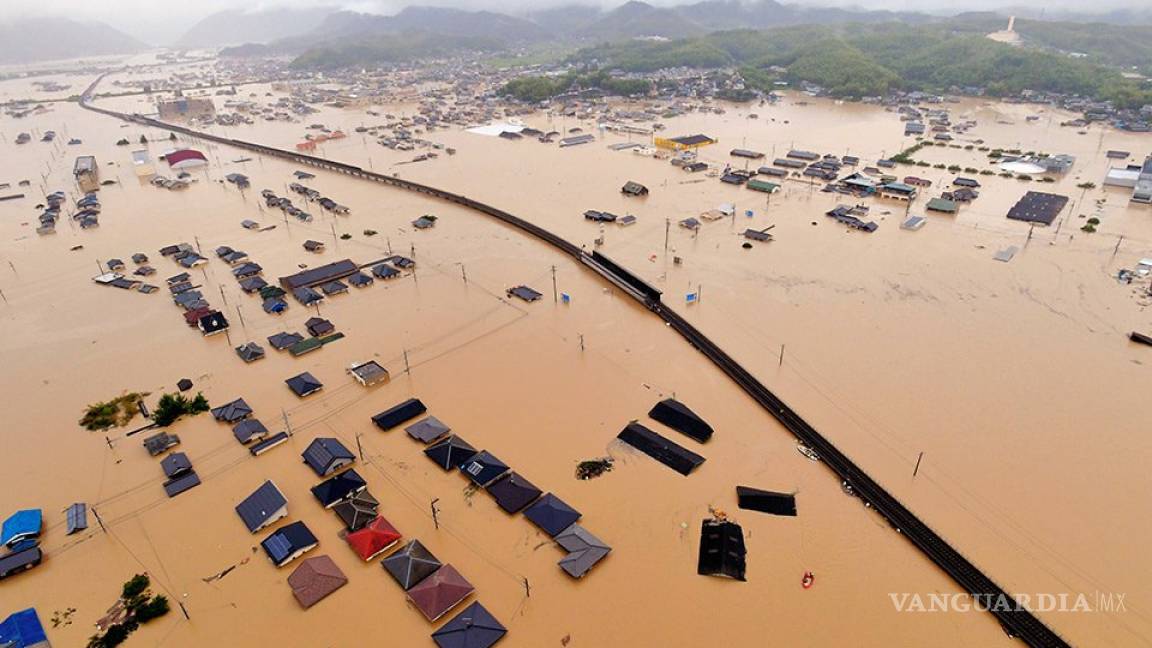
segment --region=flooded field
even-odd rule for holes
[[[337,535],[342,523],[307,492],[318,481],[298,457],[314,437],[335,437],[364,453],[357,465],[389,521],[469,578],[479,600],[508,627],[507,646],[699,645],[720,636],[737,645],[922,645],[1013,645],[987,613],[897,613],[889,593],[958,592],[955,584],[856,498],[846,496],[828,469],[799,455],[789,434],[675,333],[599,278],[540,243],[466,209],[322,171],[303,183],[351,208],[347,217],[310,209],[317,219],[304,224],[263,206],[261,188],[286,195],[295,166],[227,147],[182,141],[209,157],[188,189],[168,192],[135,176],[130,151],[146,147],[158,171],[169,137],[59,103],[48,113],[1,121],[0,180],[27,197],[0,203],[0,386],[7,423],[0,435],[1,513],[42,507],[46,517],[43,566],[0,583],[0,610],[77,608],[72,626],[48,629],[56,645],[82,645],[127,578],[146,569],[158,590],[186,606],[141,629],[132,643],[171,646],[277,641],[309,646],[350,646],[385,633],[397,645],[431,645],[429,625],[377,563],[362,563]],[[596,132],[597,141],[572,149],[443,129],[423,136],[458,152],[418,163],[353,131],[381,120],[361,110],[323,109],[300,122],[212,128],[238,138],[291,149],[315,122],[350,135],[320,146],[315,154],[448,189],[511,211],[591,250],[596,247],[665,291],[665,300],[707,333],[1009,592],[1126,593],[1126,613],[1041,613],[1066,640],[1083,645],[1140,646],[1152,633],[1146,551],[1149,443],[1143,397],[1150,356],[1125,335],[1152,327],[1141,285],[1117,284],[1115,273],[1152,254],[1152,210],[1129,205],[1127,190],[1075,187],[1102,181],[1108,148],[1144,157],[1152,139],[1091,128],[1082,136],[1039,108],[965,99],[952,113],[980,122],[967,136],[993,146],[1076,155],[1076,166],[1054,184],[982,176],[981,196],[954,216],[930,213],[922,231],[900,230],[906,209],[917,214],[957,174],[930,168],[896,169],[934,182],[912,205],[866,198],[880,229],[868,235],[834,224],[823,212],[852,199],[791,179],[772,198],[605,145],[629,139],[597,132],[593,123],[534,114],[523,121],[542,130]],[[461,474],[440,472],[401,429],[381,433],[369,416],[414,395],[459,434],[582,511],[584,526],[613,547],[612,554],[578,582],[555,566],[563,553],[525,518],[504,514],[485,493],[468,494]],[[790,97],[781,103],[666,119],[667,135],[706,133],[720,140],[700,156],[723,165],[737,146],[779,157],[792,148],[860,156],[867,165],[911,145],[896,115],[880,108]],[[270,429],[294,432],[286,445],[255,458],[206,413],[173,425],[204,484],[174,499],[164,497],[162,472],[129,429],[89,433],[76,424],[86,405],[129,391],[150,391],[149,404],[189,377],[214,406],[242,396]],[[397,253],[416,259],[416,271],[326,300],[319,309],[346,337],[298,359],[269,348],[267,335],[300,330],[317,312],[293,301],[284,315],[267,315],[211,251],[222,244],[246,251],[269,280],[346,257],[363,264]],[[350,584],[311,610],[300,610],[284,580],[294,567],[273,567],[231,509],[267,478],[275,481],[290,501],[288,521],[304,520]],[[671,394],[698,411],[717,431],[705,446],[675,438],[708,460],[687,478],[614,441],[619,429]],[[78,197],[70,168],[79,154],[96,155],[102,180],[100,226],[86,231],[62,221],[52,237],[34,233],[41,196],[58,188]],[[210,262],[190,272],[207,299],[233,322],[227,334],[203,338],[170,302],[162,280],[183,270],[158,250],[181,241],[200,247]],[[742,583],[695,575],[699,525],[711,506],[726,511],[745,528],[749,581]],[[1035,230],[1003,216],[1027,188],[1069,195],[1065,223]],[[104,262],[147,253],[161,291],[148,295],[94,284]],[[797,493],[798,518],[775,517],[736,509],[735,484]],[[97,508],[106,527],[65,537],[62,510],[77,500]],[[345,372],[349,364],[370,358],[390,369],[390,383],[364,389]],[[916,156],[932,163],[988,166],[979,152],[933,146]],[[616,469],[590,482],[573,478],[579,460],[614,456]],[[325,383],[323,392],[298,400],[282,382],[306,370]],[[732,202],[737,214],[689,232],[677,221]],[[592,224],[581,216],[589,208],[637,216],[633,227]],[[265,345],[269,357],[246,365],[231,348],[251,340]],[[776,240],[743,250],[742,230],[770,226]],[[149,112],[149,98],[130,96],[100,101],[118,110]],[[522,283],[545,295],[534,304],[507,299],[503,291]],[[644,183],[652,192],[639,200],[620,195],[626,179]],[[436,228],[416,232],[409,222],[423,214],[438,215]],[[234,171],[251,177],[248,191],[222,181]],[[1082,233],[1080,214],[1101,218],[1097,234]],[[1021,249],[1006,265],[991,257],[1010,244]],[[327,244],[319,256],[301,248],[310,238]],[[406,104],[371,108],[400,115],[416,109]],[[799,587],[806,569],[818,575],[812,590]],[[54,144],[36,141],[46,129],[62,134]],[[12,143],[20,130],[34,135],[29,144]],[[270,85],[240,87],[263,98]],[[274,229],[245,230],[244,218]],[[439,529],[429,511],[437,497]]]

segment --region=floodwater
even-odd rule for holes
[[[32,181],[25,199],[0,203],[0,384],[5,422],[0,437],[0,515],[31,506],[45,510],[44,565],[0,584],[0,611],[35,606],[46,622],[55,610],[77,608],[72,625],[48,630],[55,645],[81,645],[131,574],[147,570],[156,588],[187,607],[145,627],[130,641],[143,645],[361,645],[368,636],[405,646],[431,645],[429,625],[378,565],[361,563],[337,535],[342,526],[306,490],[317,481],[298,456],[312,438],[332,435],[365,452],[359,468],[389,521],[471,579],[478,599],[509,628],[508,646],[693,646],[719,639],[733,645],[1012,645],[989,614],[899,613],[889,593],[956,593],[956,586],[859,500],[844,495],[831,472],[797,453],[791,436],[677,335],[589,272],[545,246],[478,214],[401,191],[325,173],[306,183],[352,209],[303,224],[261,208],[260,188],[285,194],[294,166],[235,149],[194,143],[212,160],[189,189],[173,193],[137,180],[129,153],[146,133],[153,158],[170,146],[165,136],[59,103],[48,113],[1,121],[0,182]],[[1069,177],[1044,185],[988,176],[980,198],[954,216],[933,215],[918,233],[898,229],[905,205],[870,200],[877,233],[848,232],[822,216],[838,199],[793,180],[771,198],[604,145],[627,139],[612,135],[569,149],[449,130],[427,136],[459,153],[418,164],[351,131],[375,120],[360,110],[324,110],[299,124],[267,123],[217,130],[287,148],[302,139],[308,122],[346,130],[348,139],[323,144],[319,155],[430,183],[507,209],[588,247],[603,236],[603,251],[664,289],[666,300],[724,347],[1002,586],[1016,593],[1124,592],[1125,613],[1044,613],[1042,617],[1075,644],[1125,646],[1149,643],[1148,522],[1147,350],[1127,344],[1127,331],[1150,328],[1145,299],[1112,276],[1152,253],[1152,211],[1128,206],[1124,190],[1074,188],[1082,181],[1102,182],[1105,149],[1149,150],[1147,137],[1059,128],[1060,115],[1026,124],[1037,108],[968,101],[952,109],[981,123],[967,138],[1079,157]],[[438,471],[402,431],[379,432],[369,416],[413,395],[461,435],[584,512],[583,525],[614,547],[611,556],[577,582],[555,566],[563,554],[523,517],[505,515],[483,492],[467,496],[463,477]],[[721,162],[734,146],[782,156],[791,147],[878,159],[908,145],[897,117],[878,108],[811,100],[666,120],[669,135],[705,132],[721,140],[702,155]],[[186,376],[216,405],[243,396],[270,430],[293,430],[291,442],[255,459],[206,414],[173,425],[204,484],[170,501],[159,465],[125,429],[91,434],[75,424],[85,405],[128,391],[151,391],[150,404]],[[314,312],[295,303],[282,317],[264,314],[210,251],[221,244],[245,250],[269,279],[346,257],[365,264],[393,252],[415,257],[417,272],[327,301],[319,308],[347,337],[299,359],[275,352],[248,366],[230,348],[281,331],[300,331]],[[289,521],[304,520],[349,578],[349,585],[310,610],[300,611],[285,582],[292,568],[272,567],[231,508],[267,478],[289,497]],[[101,287],[89,281],[106,259],[148,253],[157,283],[181,270],[157,250],[184,241],[201,246],[211,262],[193,273],[209,301],[233,319],[228,336],[200,337],[167,297]],[[688,478],[612,441],[620,428],[672,393],[700,413],[717,431],[703,447],[649,423],[708,460]],[[93,154],[116,185],[101,189],[101,227],[83,232],[62,220],[54,237],[34,234],[39,196],[60,187],[75,195],[69,172],[77,154]],[[698,529],[710,506],[726,510],[745,528],[749,581],[742,583],[695,575]],[[1064,193],[1076,201],[1059,232],[1005,220],[1004,213],[1026,188]],[[735,484],[797,492],[799,517],[778,518],[735,508]],[[107,527],[64,537],[62,509],[78,500],[96,507]],[[391,383],[366,390],[344,368],[371,357],[389,368]],[[689,233],[675,222],[732,201],[739,214]],[[572,477],[579,460],[605,455],[618,459],[614,471],[585,483]],[[281,382],[306,370],[326,384],[322,392],[300,401]],[[580,216],[588,208],[637,215],[636,226],[600,228]],[[986,165],[979,153],[939,147],[920,154],[931,162]],[[771,225],[777,240],[744,251],[738,233]],[[524,283],[545,294],[533,305],[504,299],[505,288]],[[592,123],[526,116],[531,126],[563,130]],[[652,188],[646,199],[624,199],[618,189],[629,178]],[[234,170],[253,179],[244,194],[220,180]],[[408,223],[426,212],[440,217],[435,229],[417,232]],[[1080,212],[1103,221],[1096,235],[1079,232]],[[918,168],[914,173],[945,187],[953,174]],[[1008,244],[1023,248],[1009,264],[991,258]],[[276,228],[256,233],[239,227],[246,217]],[[309,238],[328,243],[321,256],[301,249]],[[106,104],[131,109],[141,98],[123,96]],[[49,128],[62,135],[53,145],[35,141]],[[805,569],[817,573],[813,589],[799,587]],[[11,144],[20,130],[34,134],[30,144]],[[552,278],[571,304],[554,302]],[[440,529],[428,510],[438,497]]]

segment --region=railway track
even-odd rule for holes
[[[852,486],[855,493],[967,592],[983,602],[1008,634],[1035,648],[1061,648],[1070,645],[1030,611],[1011,606],[994,606],[997,601],[1013,602],[1014,598],[907,508],[720,347],[681,316],[662,302],[660,292],[623,267],[596,253],[588,254],[576,245],[541,227],[503,210],[442,189],[365,170],[355,166],[245,141],[227,138],[134,114],[121,113],[91,105],[92,94],[102,77],[96,79],[81,96],[80,106],[85,109],[129,122],[171,131],[197,138],[432,196],[483,213],[532,235],[587,266],[624,291],[660,318],[704,355],[805,445],[817,453],[823,463],[844,482]]]

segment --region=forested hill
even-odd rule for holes
[[[628,72],[647,72],[678,66],[699,68],[742,67],[752,83],[768,84],[775,79],[815,83],[835,95],[849,97],[880,96],[894,90],[947,90],[951,88],[978,88],[996,96],[1016,94],[1023,90],[1048,91],[1112,99],[1122,106],[1137,106],[1152,102],[1152,92],[1146,83],[1124,78],[1101,42],[1094,43],[1087,30],[1074,30],[1083,40],[1073,42],[1090,51],[1073,54],[1042,42],[1020,48],[986,39],[986,24],[978,16],[946,23],[914,25],[899,23],[788,27],[763,31],[731,31],[669,41],[626,41],[581,49],[569,62]],[[1124,33],[1145,31],[1148,41],[1142,45],[1152,58],[1152,27],[1099,26]],[[1044,27],[1043,39],[1059,40],[1057,34],[1068,27]]]

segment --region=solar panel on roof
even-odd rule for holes
[[[291,554],[292,545],[287,539],[279,535],[273,535],[264,541],[264,546],[269,555],[277,562],[281,561]]]

